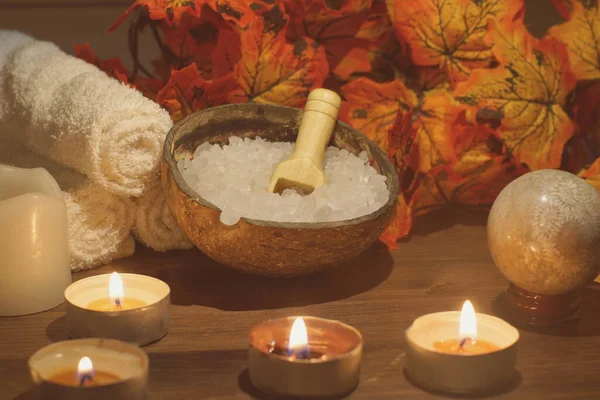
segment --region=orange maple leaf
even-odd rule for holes
[[[443,89],[436,89],[423,93],[420,97],[419,103],[415,109],[415,115],[414,128],[417,132],[415,140],[419,154],[419,170],[425,172],[438,165],[445,165],[454,162],[456,158],[454,146],[455,136],[450,127],[452,121],[460,110],[464,108],[454,99],[450,93]]]
[[[393,32],[383,2],[374,2],[376,7],[372,8],[373,0],[365,0],[335,1],[327,0],[292,0],[285,2],[286,11],[290,16],[290,26],[289,37],[294,40],[303,36],[308,36],[324,46],[331,71],[336,76],[346,79],[354,73],[371,71],[371,52],[384,37],[388,33]]]
[[[457,99],[467,104],[478,108],[477,116],[492,115],[495,119],[500,121],[499,134],[517,160],[526,163],[531,169],[556,168],[560,165],[563,146],[573,133],[574,125],[565,111],[566,98],[575,85],[576,81],[569,67],[567,53],[563,44],[551,37],[538,41],[527,32],[522,22],[518,21],[502,26],[492,21],[487,39],[489,43],[495,43],[494,54],[501,65],[493,70],[483,69],[473,71],[468,81],[459,83],[454,93]]]
[[[509,182],[528,171],[523,165],[515,162],[506,152],[505,148],[500,140],[496,138],[493,129],[485,125],[469,123],[465,116],[465,111],[460,111],[448,128],[455,134],[455,162],[447,164],[435,166],[430,170],[423,174],[421,181],[413,196],[413,210],[415,217],[451,205],[464,205],[478,207],[487,207],[491,205],[499,193]]]
[[[409,235],[413,222],[413,217],[412,204],[408,203],[404,195],[400,194],[397,199],[393,212],[393,216],[386,228],[379,237],[379,240],[383,242],[388,248],[392,250],[397,248],[397,241]]]
[[[141,7],[145,8],[151,20],[164,20],[170,25],[179,25],[183,16],[187,14],[193,17],[200,18],[203,6],[207,5],[220,15],[226,20],[234,23],[238,26],[244,28],[255,16],[248,1],[244,0],[135,0],[133,4],[123,13],[109,29],[110,32],[115,29],[135,10]]]
[[[168,110],[173,120],[177,121],[195,111],[201,109],[229,103],[243,102],[243,94],[232,74],[227,75],[210,80],[203,79],[194,63],[182,69],[172,71],[171,77],[167,83],[160,91],[157,96],[157,102],[166,109]]]
[[[391,248],[395,247],[396,240],[408,235],[414,218],[451,205],[464,205],[485,208],[492,204],[499,193],[508,183],[528,170],[511,158],[500,140],[496,138],[494,131],[486,125],[474,124],[467,121],[465,110],[460,110],[443,124],[452,135],[454,156],[447,155],[447,162],[434,165],[428,170],[424,171],[420,167],[423,154],[418,144],[419,122],[415,123],[413,111],[406,112],[400,111],[393,127],[390,131],[390,156],[398,172],[401,189],[394,212],[394,217],[380,239]]]
[[[255,18],[241,34],[241,47],[243,51],[239,60],[234,68],[235,75],[247,99],[253,101],[263,103],[273,103],[298,107],[302,107],[310,90],[317,87],[321,87],[329,71],[325,53],[322,47],[311,39],[302,37],[292,44],[286,41],[287,19],[279,7],[275,6],[261,17]]]
[[[571,12],[572,12],[574,3],[578,3],[587,8],[592,7],[596,4],[597,0],[551,0],[557,10],[562,17],[568,20]]]
[[[124,83],[128,84],[130,82],[128,78],[130,74],[128,70],[123,65],[121,61],[118,57],[113,57],[106,60],[103,60],[97,57],[87,42],[81,45],[74,44],[73,47],[75,56],[89,63],[94,65],[103,71],[108,75],[115,78]]]
[[[600,193],[600,158],[597,158],[593,164],[587,169],[580,172],[578,176],[586,180],[590,184]]]
[[[345,108],[340,112],[340,118],[346,121],[364,134],[386,152],[388,148],[388,132],[394,123],[399,109],[407,111],[416,105],[418,100],[416,94],[405,86],[403,82],[399,79],[389,82],[381,83],[375,82],[367,78],[363,77],[354,80],[342,87],[342,91],[346,100]]]
[[[493,60],[492,53],[492,45],[484,40],[489,19],[512,20],[523,8],[522,0],[387,0],[388,8],[399,39],[408,43],[412,51],[412,59],[415,64],[422,66],[439,66],[445,70],[452,81],[464,80],[473,68],[489,66]]]
[[[549,31],[549,35],[563,42],[567,47],[572,70],[573,70],[577,79],[584,80],[600,79],[600,0],[595,0],[595,4],[590,4],[587,8],[581,3],[577,1],[572,2],[569,20],[562,24],[552,27]]]
[[[221,16],[205,5],[199,17],[186,14],[182,16],[178,26],[171,25],[163,21],[159,23],[162,33],[164,46],[163,44],[162,49],[164,60],[168,66],[179,69],[194,63],[198,69],[207,77],[211,77],[213,67],[211,57],[219,46],[239,46],[239,36]],[[237,39],[237,43],[224,43],[220,40],[222,36],[226,36],[230,41]]]
[[[187,13],[199,18],[201,6],[206,2],[199,0],[135,0],[133,4],[117,19],[109,29],[109,31],[112,31],[122,24],[123,21],[134,11],[140,7],[144,7],[147,11],[149,17],[153,20],[164,20],[168,23],[178,25],[182,16]]]
[[[576,100],[575,104],[576,116],[576,120],[581,134],[591,138],[596,143],[595,150],[600,152],[600,79],[592,82],[581,82],[576,89]]]
[[[398,239],[402,238],[408,235],[412,226],[413,218],[412,208],[414,191],[418,186],[421,174],[418,169],[419,159],[419,153],[416,149],[415,139],[417,132],[413,127],[413,110],[407,112],[400,110],[397,114],[395,121],[388,134],[390,144],[388,153],[390,158],[393,163],[398,174],[400,190],[394,209],[393,216],[385,230],[380,236],[380,240],[386,244],[389,248],[393,249],[397,247],[396,243]]]

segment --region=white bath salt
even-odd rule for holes
[[[383,206],[389,198],[389,191],[386,184],[386,177],[377,173],[375,169],[369,165],[367,154],[363,152],[356,156],[347,151],[332,147],[327,148],[324,160],[324,171],[328,180],[328,184],[317,187],[311,194],[303,196],[290,189],[284,191],[281,195],[267,192],[272,173],[277,165],[291,155],[294,143],[280,142],[268,142],[258,137],[254,139],[231,137],[228,145],[223,146],[204,143],[196,149],[191,160],[179,160],[178,166],[185,180],[195,192],[222,210],[220,219],[223,224],[234,225],[243,217],[260,220],[284,222],[326,222],[347,220],[370,214]]]

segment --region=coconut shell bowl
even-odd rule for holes
[[[287,277],[311,274],[343,263],[357,256],[375,242],[390,220],[399,189],[397,173],[385,154],[363,134],[344,123],[337,121],[329,144],[356,154],[366,150],[373,167],[381,174],[386,176],[390,197],[383,207],[373,213],[357,218],[338,222],[304,223],[275,222],[242,218],[236,225],[228,226],[220,222],[220,209],[195,193],[183,178],[177,166],[177,161],[191,156],[196,148],[204,142],[227,144],[230,136],[253,138],[259,136],[265,140],[295,142],[303,110],[281,106],[249,103],[219,106],[195,112],[174,125],[166,137],[161,165],[162,184],[167,204],[180,227],[198,249],[219,263],[247,273],[272,277]]]

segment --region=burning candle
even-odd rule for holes
[[[145,301],[135,298],[125,298],[125,292],[122,280],[120,276],[117,272],[113,272],[110,277],[108,288],[108,297],[92,301],[86,308],[99,311],[117,311],[133,309],[142,307],[146,305]]]
[[[76,369],[68,369],[58,372],[49,378],[50,381],[57,384],[67,386],[77,386],[81,387],[106,385],[119,381],[119,377],[117,375],[104,371],[95,371],[92,360],[88,357],[84,355],[80,360]]]
[[[306,326],[302,317],[297,317],[292,326],[289,339],[288,349],[288,354],[293,357],[299,359],[309,359],[309,349]]]
[[[84,398],[88,400],[104,399],[119,400],[140,400],[145,398],[148,369],[148,356],[136,346],[115,340],[97,339],[83,339],[55,343],[42,348],[29,359],[29,369],[35,386],[34,391],[36,398],[42,398],[67,400]]]
[[[452,393],[470,393],[483,392],[506,384],[513,376],[516,362],[517,344],[519,337],[518,330],[499,318],[484,314],[476,314],[471,303],[466,300],[461,312],[443,312],[425,315],[415,320],[405,334],[406,342],[406,373],[413,382],[422,387],[436,391]]]
[[[66,316],[69,335],[74,338],[88,338],[92,337],[111,338],[142,345],[153,342],[163,337],[168,332],[170,295],[170,288],[166,283],[151,277],[134,274],[119,274],[115,273],[95,276],[78,281],[69,286],[65,291],[65,298],[67,303]]]
[[[487,341],[478,339],[477,331],[476,316],[474,309],[470,301],[466,300],[464,304],[460,316],[460,321],[458,334],[457,338],[438,341],[434,342],[434,348],[438,351],[453,354],[483,354],[498,350],[498,346]]]
[[[265,321],[253,327],[250,332],[249,373],[252,385],[265,392],[280,395],[305,396],[331,396],[349,393],[358,385],[360,362],[362,351],[362,337],[356,329],[340,322],[312,317],[290,317],[281,319]]]

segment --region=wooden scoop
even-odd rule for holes
[[[325,151],[337,119],[342,99],[334,92],[326,89],[318,88],[310,92],[305,106],[294,149],[290,158],[279,164],[272,175],[268,191],[280,193],[287,189],[298,189],[307,195],[319,186],[328,182],[323,171],[323,160]]]

